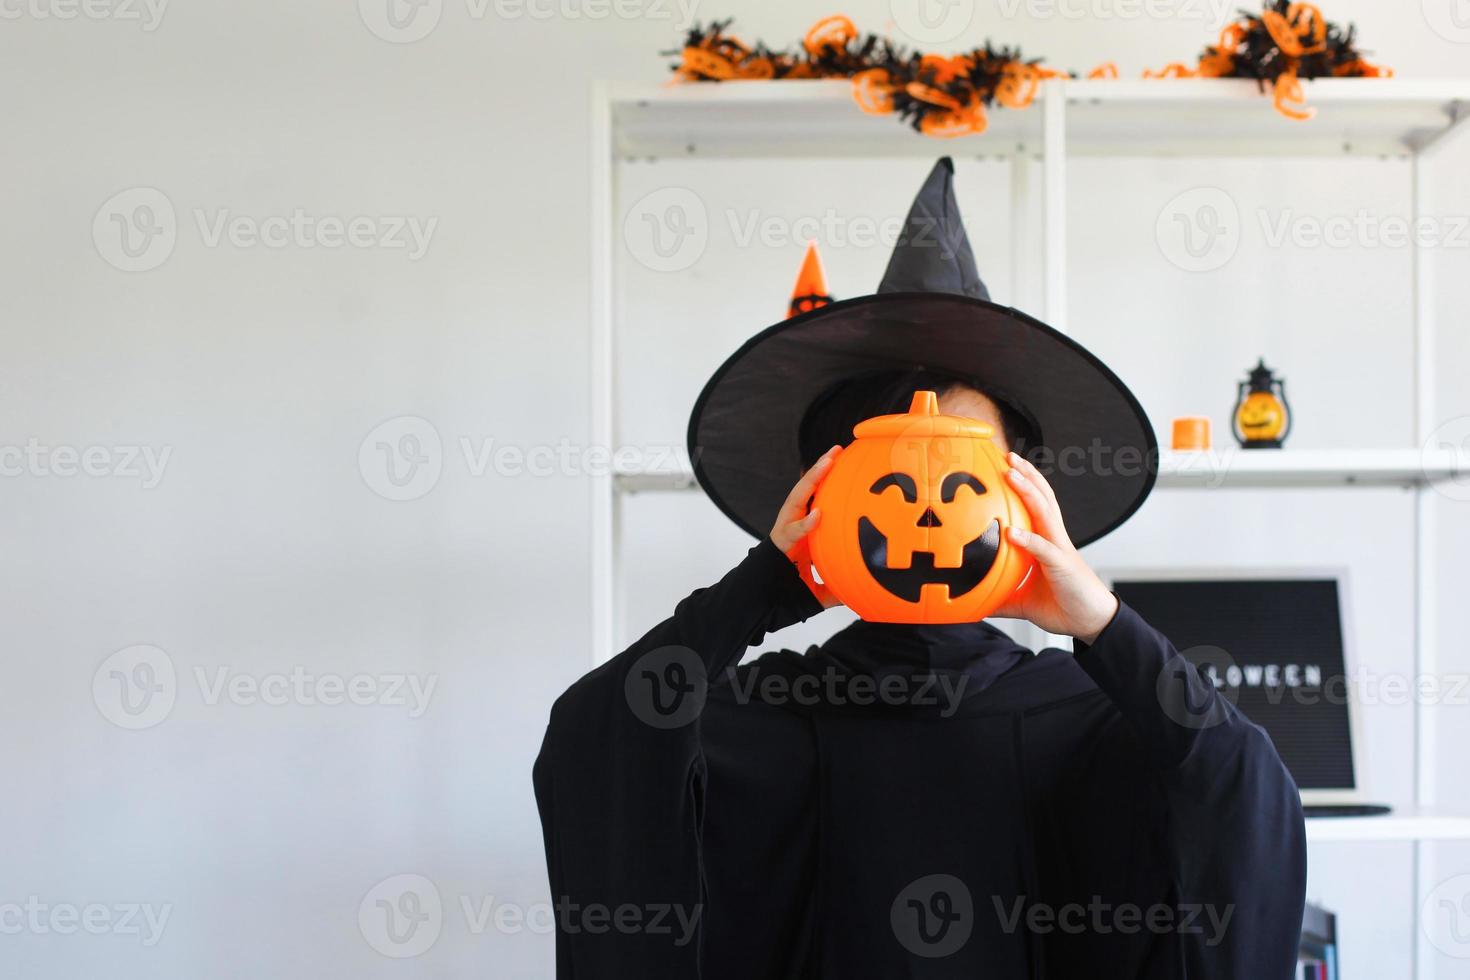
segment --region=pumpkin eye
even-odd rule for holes
[[[880,494],[890,486],[898,486],[906,502],[912,503],[917,501],[917,490],[915,480],[906,474],[900,473],[889,473],[875,481],[869,491],[875,494]]]
[[[979,479],[968,473],[952,473],[943,480],[941,487],[941,501],[947,503],[952,502],[960,486],[969,486],[976,495],[984,494],[986,489]]]

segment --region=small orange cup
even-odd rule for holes
[[[1172,423],[1172,449],[1178,451],[1204,451],[1211,448],[1211,424],[1208,417],[1177,417]]]

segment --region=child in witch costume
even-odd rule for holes
[[[923,186],[877,295],[824,305],[757,334],[718,370],[696,403],[689,436],[698,479],[720,509],[760,540],[720,582],[696,591],[626,651],[578,681],[556,702],[534,774],[557,916],[557,976],[564,980],[962,978],[1052,978],[1286,980],[1294,974],[1305,890],[1306,848],[1299,794],[1266,735],[1243,717],[1159,634],[1107,590],[1076,549],[1122,523],[1150,492],[1155,437],[1138,403],[1115,375],[1083,348],[1042,324],[989,302],[956,210],[950,161],[942,159]],[[857,621],[807,652],[778,651],[739,666],[748,646],[823,609],[788,556],[822,517],[806,503],[861,419],[904,411],[916,388],[939,391],[941,411],[989,420],[1013,450],[1058,463],[1047,475],[1020,455],[1008,457],[1034,530],[1011,539],[1038,561],[1030,588],[998,612],[1074,638],[1077,652],[1027,651],[988,623],[916,626]]]

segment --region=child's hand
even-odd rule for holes
[[[1029,532],[1012,526],[1009,531],[1010,542],[1035,557],[1038,565],[1021,589],[991,615],[1025,619],[1050,633],[1070,635],[1090,645],[1110,622],[1118,609],[1118,600],[1088,566],[1070,540],[1053,490],[1037,468],[1015,453],[1009,453],[1007,478],[1029,511],[1033,529]]]
[[[809,469],[805,472],[788,495],[777,516],[775,524],[770,533],[771,539],[783,553],[787,553],[817,525],[820,519],[820,511],[814,507],[810,512],[806,512],[806,504],[815,491],[817,485],[829,470],[841,447],[834,445]]]
[[[841,451],[841,446],[834,445],[809,469],[805,472],[788,495],[779,512],[769,536],[774,544],[797,564],[803,578],[825,608],[840,604],[835,596],[811,577],[809,556],[804,539],[819,523],[822,514],[815,506],[808,512],[807,503]]]

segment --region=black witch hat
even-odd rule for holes
[[[834,303],[776,324],[752,337],[719,367],[696,400],[688,430],[689,448],[697,481],[725,514],[757,538],[767,533],[800,471],[799,431],[807,411],[837,385],[877,372],[912,369],[939,371],[967,379],[1024,416],[1031,431],[1024,453],[1047,475],[1077,546],[1096,540],[1125,521],[1142,503],[1154,484],[1158,442],[1139,401],[1107,366],[1075,341],[1023,313],[990,302],[962,224],[953,191],[953,163],[947,156],[937,162],[916,198],[876,294]]]

